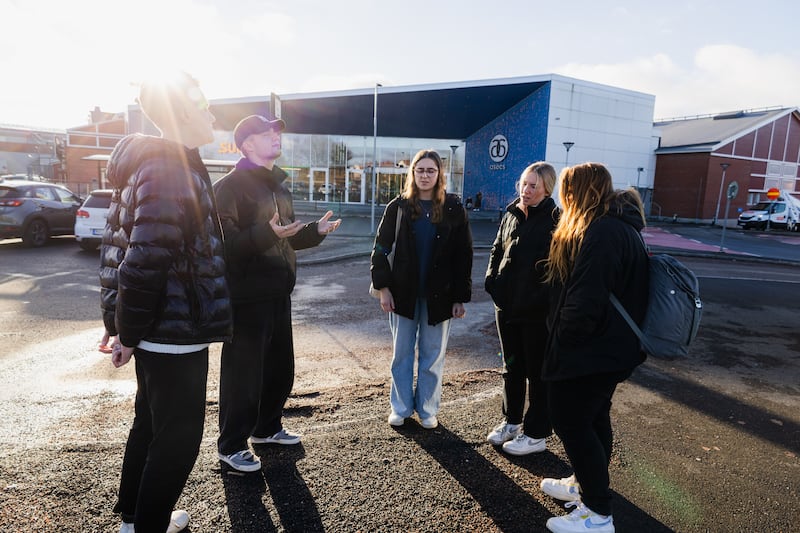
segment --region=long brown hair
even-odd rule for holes
[[[593,221],[608,213],[611,202],[615,195],[611,174],[604,165],[597,163],[584,163],[563,169],[560,176],[560,185],[559,196],[563,211],[552,237],[547,265],[546,281],[563,283],[569,277],[580,249],[587,229]]]
[[[413,158],[408,170],[402,195],[408,202],[411,207],[411,215],[412,219],[416,219],[420,217],[422,212],[419,202],[419,191],[415,182],[414,175],[414,170],[421,159],[431,159],[438,169],[437,176],[437,180],[433,191],[431,221],[436,224],[441,221],[446,192],[445,190],[446,184],[442,159],[436,151],[429,149],[425,150],[420,150]]]

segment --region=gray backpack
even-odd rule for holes
[[[702,310],[698,280],[691,270],[671,256],[664,254],[657,254],[649,257],[649,296],[644,320],[640,329],[613,293],[610,297],[611,302],[640,339],[642,350],[649,355],[662,358],[674,358],[688,355],[689,346],[696,336],[699,326]]]

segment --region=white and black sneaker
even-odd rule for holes
[[[229,455],[218,453],[219,460],[236,470],[242,472],[253,472],[261,470],[261,463],[259,459],[253,455],[251,451],[246,449]]]
[[[301,439],[301,435],[289,432],[285,429],[281,429],[280,431],[271,436],[265,437],[251,436],[249,441],[253,444],[271,444],[294,445],[300,443]]]

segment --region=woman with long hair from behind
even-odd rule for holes
[[[608,469],[612,451],[611,400],[617,385],[626,379],[645,358],[636,335],[610,302],[610,295],[614,293],[637,323],[643,321],[648,295],[648,258],[640,232],[645,223],[641,200],[636,190],[614,191],[611,175],[604,165],[597,163],[585,163],[564,169],[561,174],[560,198],[563,211],[551,242],[546,278],[555,287],[556,299],[551,308],[549,337],[542,374],[543,379],[549,382],[548,403],[553,428],[561,440],[574,471],[572,476],[562,479],[544,478],[541,483],[542,490],[552,497],[569,502],[566,507],[576,507],[570,514],[548,519],[546,528],[557,533],[589,531],[605,533],[614,532]]]
[[[389,424],[400,427],[416,410],[423,428],[432,429],[438,425],[437,417],[441,398],[444,360],[451,318],[462,318],[465,314],[464,304],[471,299],[472,239],[466,212],[457,196],[446,193],[442,159],[434,150],[421,150],[414,157],[407,174],[403,193],[388,203],[379,225],[371,258],[371,275],[373,287],[380,292],[380,308],[388,313],[393,345]],[[416,385],[414,381],[415,359],[418,367]],[[393,249],[393,264],[389,263],[388,256]]]

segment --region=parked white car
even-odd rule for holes
[[[76,214],[74,231],[75,237],[81,248],[87,251],[95,251],[101,242],[106,223],[107,212],[110,205],[112,194],[112,190],[100,189],[91,192]]]

